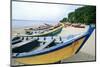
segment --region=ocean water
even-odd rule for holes
[[[40,21],[28,20],[12,20],[12,28],[18,28],[28,26],[34,26],[43,25],[46,24],[44,23],[53,25],[58,23],[60,22],[55,21]]]

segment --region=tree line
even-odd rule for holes
[[[63,22],[61,23],[65,22],[76,23],[89,24],[95,24],[96,22],[96,6],[83,6],[85,7],[81,7],[76,9],[75,10],[74,12],[70,12],[68,15],[68,17],[64,17],[60,22]]]

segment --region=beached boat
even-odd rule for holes
[[[72,27],[79,28],[85,28],[86,25],[85,24],[81,24],[77,23],[79,24],[72,24]]]
[[[68,22],[64,24],[64,26],[65,28],[72,25],[72,23],[68,23]]]
[[[34,36],[33,39],[31,42],[31,44],[34,44],[32,45],[31,46],[31,48],[27,48],[30,46],[28,44],[22,44],[16,47],[17,46],[13,47],[15,45],[13,45],[12,46],[13,48],[12,49],[12,58],[16,61],[22,64],[28,65],[29,64],[44,64],[55,63],[60,61],[66,58],[68,58],[79,52],[79,51],[87,40],[93,31],[94,29],[95,28],[90,26],[92,25],[88,26],[86,31],[83,32],[85,33],[82,33],[70,35],[64,38],[62,37],[58,37],[58,38],[54,36],[55,37],[37,37],[34,42]],[[28,40],[29,40],[32,38],[30,37]],[[24,40],[23,37],[22,39]],[[33,46],[36,45],[35,47]],[[14,44],[16,45],[18,44]],[[25,48],[26,46],[26,50]],[[14,49],[15,49],[16,49],[15,51]],[[18,50],[17,52],[17,50],[17,48]],[[22,47],[23,46],[25,47]]]
[[[73,22],[72,27],[78,27],[76,28],[80,27],[81,24],[79,23],[74,23]]]
[[[21,34],[18,36],[33,36],[31,37],[35,36],[33,37],[42,36],[52,36],[56,35],[61,32],[62,28],[63,28],[64,24],[61,23],[56,26],[51,27],[51,28],[44,29],[40,30],[42,29],[37,30],[27,29],[25,29],[26,34]]]

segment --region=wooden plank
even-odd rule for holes
[[[19,47],[32,41],[37,40],[35,39],[29,39],[31,40],[27,40],[23,42],[15,44],[16,45],[12,45],[12,49],[18,47]]]

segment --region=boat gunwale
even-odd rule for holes
[[[65,47],[67,47],[71,45],[72,45],[72,43],[79,40],[80,39],[85,37],[86,36],[88,35],[83,35],[85,36],[80,36],[82,37],[75,39],[77,40],[72,40],[68,42],[67,43],[65,41],[65,43],[62,44],[65,44],[66,43],[66,44],[57,48],[46,51],[45,51],[38,53],[30,55],[22,56],[13,56],[13,58],[23,58],[27,57],[36,56],[48,53],[55,51],[56,51]]]

